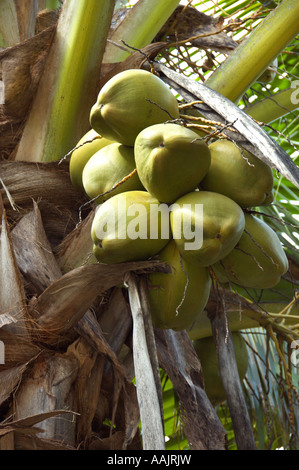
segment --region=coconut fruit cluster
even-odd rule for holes
[[[70,175],[74,186],[98,204],[92,226],[91,235],[97,260],[107,264],[146,259],[156,256],[170,265],[172,273],[154,273],[150,275],[149,298],[153,321],[157,327],[178,330],[189,328],[206,306],[211,288],[211,269],[221,284],[234,283],[243,287],[266,288],[275,286],[288,268],[287,258],[276,234],[266,223],[245,209],[271,203],[273,199],[273,171],[258,158],[225,139],[219,139],[209,145],[195,132],[181,123],[177,100],[166,84],[155,75],[144,70],[127,70],[116,75],[103,86],[90,113],[91,130],[81,139],[70,160]]]

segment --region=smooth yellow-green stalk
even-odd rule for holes
[[[151,42],[172,13],[179,4],[181,0],[140,0],[135,6],[131,8],[118,28],[117,28],[109,39],[115,43],[124,46],[123,41],[130,46],[140,49],[147,45]],[[103,61],[105,63],[120,62],[131,54],[116,46],[115,44],[108,42]]]
[[[266,98],[244,109],[244,111],[254,119],[261,122],[269,123],[282,116],[298,108],[299,106],[299,102],[298,98],[299,94],[294,88],[290,88],[280,92],[276,94],[271,97]]]
[[[255,30],[248,36],[213,74],[204,84],[217,91],[232,101],[237,102],[246,91],[277,56],[292,40],[299,33],[299,4],[298,0],[285,0],[271,12]]]
[[[55,9],[59,8],[59,0],[47,0],[46,3],[46,8],[49,9]]]
[[[91,107],[96,99],[96,93],[102,57],[104,52],[105,42],[113,14],[114,0],[65,0],[58,22],[56,34],[50,50],[38,91],[21,140],[16,158],[17,160],[38,161],[50,161],[60,159],[75,146],[78,141],[89,128],[89,115]]]

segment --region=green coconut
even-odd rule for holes
[[[134,69],[121,72],[109,80],[100,91],[96,102],[92,108],[90,114],[90,122],[93,129],[107,138],[126,145],[133,146],[136,137],[143,129],[154,124],[161,123],[171,119],[175,119],[179,118],[179,109],[175,97],[167,85],[155,75],[147,71],[139,69]]]
[[[271,288],[278,284],[282,275],[288,270],[288,260],[278,237],[272,228],[268,226],[265,222],[250,214],[245,214],[245,229],[243,234],[236,246],[226,257],[212,267],[215,274],[219,281],[225,283],[229,281],[244,287],[251,288],[264,289]]]
[[[167,209],[163,210],[158,200],[145,191],[134,190],[117,194],[101,204],[95,214],[91,229],[91,237],[94,245],[93,250],[94,254],[98,261],[107,264],[138,260],[145,260],[155,255],[162,250],[169,240],[171,235],[169,217],[169,213]]]
[[[144,189],[140,181],[137,173],[127,178],[125,178],[131,174],[135,168],[134,151],[133,147],[125,146],[119,143],[112,143],[95,153],[89,160],[85,166],[82,176],[83,187],[90,199],[96,199],[96,203],[101,203],[118,193],[127,191]],[[98,198],[97,196],[109,191],[122,180],[125,180],[120,185],[116,186],[114,190]]]
[[[194,348],[199,358],[202,367],[204,380],[205,390],[208,397],[213,405],[215,406],[226,400],[226,396],[220,375],[217,353],[213,337],[207,337],[193,341]],[[237,367],[241,381],[244,379],[249,365],[249,358],[246,344],[241,334],[237,332],[233,332],[232,335]]]
[[[239,204],[242,208],[270,204],[273,200],[273,184],[274,180],[272,171],[270,167],[262,161],[244,149],[240,149],[232,142],[225,139],[221,139],[210,144],[209,148],[211,155],[211,164],[209,170],[201,183],[201,188],[208,191],[212,191],[223,194],[229,197]]]
[[[97,133],[94,129],[91,129],[81,138],[76,146],[77,148],[73,151],[71,155],[69,167],[70,177],[72,183],[75,188],[79,190],[84,192],[82,177],[83,170],[86,164],[91,157],[98,151],[102,148],[112,143],[112,141],[103,137]]]
[[[149,282],[150,280],[148,295],[152,319],[155,326],[164,329],[182,330],[191,326],[198,316],[204,309],[208,301],[211,285],[211,279],[207,268],[201,267],[183,260],[174,241],[172,239],[158,255],[159,259],[166,262],[171,267],[172,273],[163,273],[155,272],[149,275]]]
[[[136,166],[139,177],[145,189],[162,202],[171,203],[181,196],[195,189],[206,174],[210,166],[211,159],[208,145],[198,138],[197,134],[189,129],[173,123],[157,124],[146,128],[139,133],[135,141],[134,149]]]
[[[243,232],[245,225],[245,220],[243,211],[238,204],[226,196],[217,193],[206,191],[194,191],[183,196],[177,200],[171,207],[170,217],[172,233],[179,250],[184,258],[201,266],[208,266],[222,259],[232,250],[239,240]]]

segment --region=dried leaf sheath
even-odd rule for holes
[[[1,177],[15,204],[21,210],[32,210],[32,200],[39,202],[45,200],[57,206],[72,209],[77,213],[80,205],[87,200],[84,196],[74,189],[71,183],[68,170],[68,162],[63,162],[59,166],[57,162],[49,163],[36,163],[8,161],[0,161],[0,168]],[[9,216],[13,216],[9,202],[4,194],[3,198],[4,204]]]
[[[184,429],[192,450],[226,450],[227,446],[227,438],[226,433],[219,419],[204,390],[204,386],[201,366],[186,331],[176,332],[172,330],[163,330],[155,329],[155,335],[160,366],[166,371],[177,393],[183,408]]]
[[[35,361],[19,387],[15,395],[14,405],[15,409],[15,419],[22,419],[49,412],[53,412],[56,414],[58,410],[69,411],[69,414],[43,420],[38,426],[43,432],[39,436],[47,439],[51,439],[69,444],[74,446],[75,440],[75,426],[76,422],[72,412],[75,408],[75,392],[73,388],[73,384],[78,374],[78,363],[75,357],[67,352],[62,354],[58,353],[44,352]]]
[[[21,219],[12,231],[12,237],[15,254],[19,268],[28,284],[27,288],[31,293],[36,295],[42,292],[53,282],[63,276],[54,257],[51,246],[46,235],[42,221],[41,214],[36,203],[34,201],[34,207],[32,211],[25,215]]]
[[[3,211],[0,243],[0,323],[2,314],[7,318],[8,315],[11,319],[11,322],[6,324],[5,329],[10,332],[25,337],[28,335],[26,324],[27,311],[25,291],[17,264],[15,258],[12,244],[9,232],[5,211]]]
[[[8,48],[0,52],[0,63],[2,63],[2,75],[5,86],[5,102],[3,106],[3,113],[6,117],[21,118],[25,118],[35,95],[42,71],[54,36],[55,28],[51,27],[37,35],[10,48]]]
[[[20,381],[23,373],[26,369],[26,364],[22,364],[21,366],[12,367],[7,370],[1,370],[0,373],[1,390],[0,391],[0,405],[8,399],[11,394]]]

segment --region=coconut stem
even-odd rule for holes
[[[283,0],[264,20],[235,50],[211,76],[205,84],[236,103],[251,85],[292,40],[298,34],[299,28],[298,22],[299,8],[299,4],[298,0]]]

